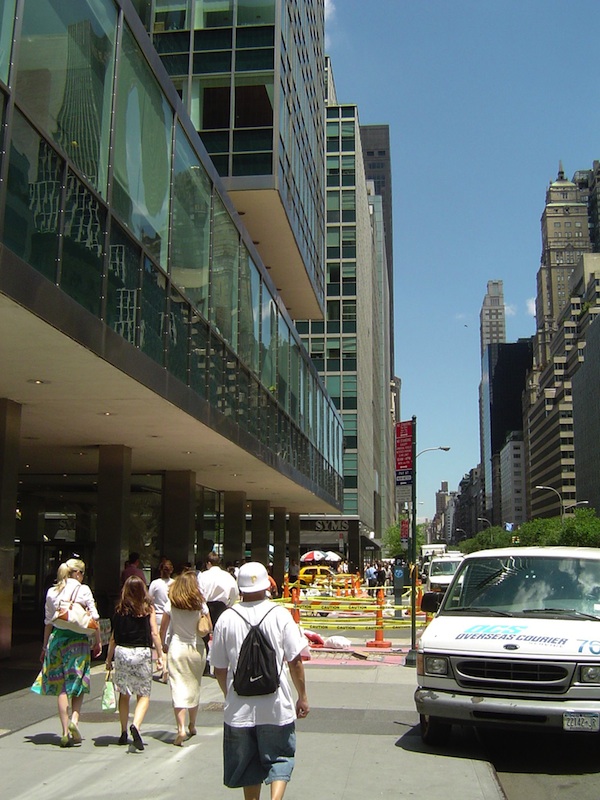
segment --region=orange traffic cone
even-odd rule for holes
[[[384,640],[383,616],[384,596],[383,588],[380,588],[377,593],[377,604],[375,630],[375,639],[367,642],[367,647],[391,648],[391,642]]]

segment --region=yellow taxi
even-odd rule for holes
[[[308,586],[317,584],[330,583],[337,575],[328,566],[320,565],[313,565],[300,568],[298,579],[300,586]]]

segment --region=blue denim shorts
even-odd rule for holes
[[[263,783],[269,784],[274,781],[289,781],[293,770],[296,745],[295,722],[283,726],[269,725],[260,725],[252,727],[235,727],[224,725],[223,753],[224,763],[224,785],[230,788],[236,788],[259,785]]]

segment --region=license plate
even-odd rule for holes
[[[600,730],[600,714],[593,712],[584,712],[580,713],[574,712],[565,712],[563,715],[563,729],[567,731],[583,731],[596,732]]]

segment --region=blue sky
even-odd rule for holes
[[[417,415],[417,449],[450,445],[451,452],[426,452],[417,462],[419,517],[433,517],[436,492],[443,480],[455,491],[462,476],[479,462],[478,387],[480,377],[479,314],[489,280],[503,280],[507,312],[507,342],[533,335],[536,326],[532,308],[541,251],[540,221],[548,183],[556,178],[560,159],[568,176],[600,159],[600,104],[596,33],[600,27],[599,0],[385,0],[330,0],[327,4],[327,52],[331,57],[339,103],[357,103],[361,124],[390,124],[393,178],[396,372],[402,380],[402,419]]]

